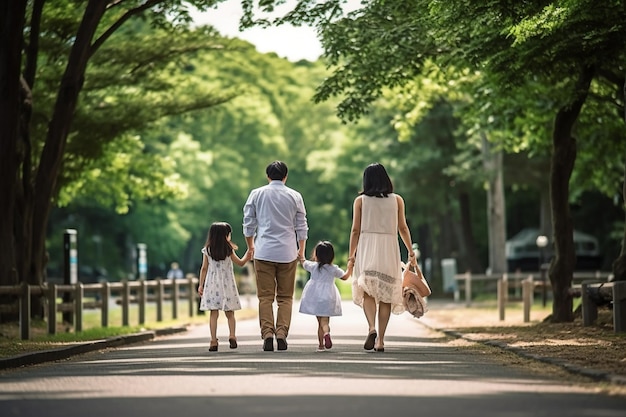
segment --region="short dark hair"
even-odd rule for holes
[[[275,161],[271,163],[266,167],[266,175],[272,180],[282,180],[287,177],[288,171],[288,167],[284,162],[280,161]]]
[[[373,163],[366,167],[363,174],[363,191],[359,194],[363,194],[367,196],[386,197],[391,193],[393,193],[393,185],[391,180],[387,173],[387,172],[383,165],[379,163]]]

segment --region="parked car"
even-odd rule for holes
[[[549,240],[546,248],[540,249],[537,244],[537,239],[539,235],[539,230],[535,228],[527,228],[522,230],[506,242],[505,248],[508,267],[509,272],[519,271],[538,271],[540,263],[548,262],[554,255],[553,244]],[[591,235],[575,230],[573,234],[576,256],[576,264],[575,269],[580,271],[599,270],[602,264],[602,260],[597,239]]]

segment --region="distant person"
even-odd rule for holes
[[[287,350],[287,339],[291,320],[296,271],[298,260],[304,258],[305,245],[308,235],[308,227],[304,202],[300,193],[286,186],[288,166],[282,161],[273,161],[266,168],[268,184],[251,191],[243,209],[243,231],[249,251],[253,254],[259,305],[259,321],[264,351],[274,351],[274,338],[276,338],[278,350]],[[273,304],[275,299],[278,307],[275,322]]]
[[[402,292],[402,272],[398,236],[398,232],[407,249],[409,256],[409,263],[416,264],[416,255],[412,247],[411,234],[405,218],[405,204],[401,196],[393,193],[393,185],[383,165],[374,163],[365,168],[363,176],[363,189],[355,199],[353,205],[353,220],[350,239],[348,266],[354,264],[354,275],[352,293],[354,303],[363,308],[369,328],[363,349],[384,352],[384,338],[391,312],[399,314],[405,311]],[[378,309],[378,332],[376,328],[376,315]]]
[[[223,222],[215,222],[210,227],[206,242],[201,251],[203,255],[203,260],[200,272],[198,292],[201,298],[200,305],[200,311],[210,311],[210,333],[211,337],[209,351],[218,351],[217,324],[220,310],[224,311],[227,319],[229,330],[229,347],[233,349],[237,348],[235,310],[241,310],[241,305],[233,269],[233,262],[240,266],[244,266],[251,257],[251,253],[247,251],[243,258],[239,258],[235,252],[238,248],[231,240],[232,227],[227,223]]]
[[[327,241],[322,241],[315,246],[311,260],[301,260],[302,267],[311,274],[311,278],[305,285],[302,293],[299,312],[316,316],[318,323],[318,352],[332,348],[332,341],[330,335],[330,316],[342,316],[341,297],[338,289],[334,282],[335,278],[347,280],[352,273],[353,267],[349,266],[346,272],[333,263],[335,254],[333,245]]]
[[[167,273],[166,278],[169,279],[180,279],[184,278],[184,274],[182,270],[177,262],[173,262],[170,266],[170,270]]]

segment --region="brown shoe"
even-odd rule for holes
[[[229,345],[230,349],[236,349],[238,347],[237,340],[234,338],[229,338]]]

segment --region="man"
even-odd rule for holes
[[[179,264],[176,262],[172,262],[170,266],[170,269],[167,273],[166,278],[169,279],[180,279],[184,278],[184,275],[182,269],[180,269]]]
[[[273,339],[276,338],[278,350],[286,350],[288,333],[291,320],[296,271],[298,259],[304,259],[305,245],[308,235],[308,227],[303,199],[300,193],[286,186],[288,170],[287,165],[281,161],[274,161],[267,166],[266,171],[268,185],[252,190],[244,206],[243,231],[247,246],[253,256],[259,302],[259,319],[264,351],[274,351]],[[273,303],[275,299],[278,307],[276,321],[274,321]]]

